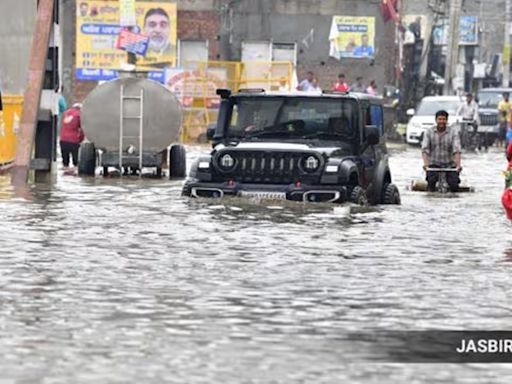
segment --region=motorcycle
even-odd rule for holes
[[[478,131],[478,125],[476,121],[471,119],[464,119],[459,123],[460,127],[459,132],[461,145],[462,149],[465,149],[469,151],[475,151],[480,150],[483,146],[487,151],[488,147],[487,141]]]
[[[436,184],[436,192],[442,194],[446,194],[451,191],[447,180],[447,174],[451,172],[459,172],[454,168],[426,168],[425,171],[438,173],[438,180]],[[423,180],[412,180],[411,184],[409,189],[413,191],[422,192],[428,192],[428,185],[427,181]],[[457,193],[462,193],[473,192],[475,191],[473,187],[466,185],[459,185]]]

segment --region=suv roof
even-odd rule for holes
[[[237,93],[233,93],[232,96],[262,96],[273,97],[277,96],[286,97],[295,97],[326,98],[345,99],[368,100],[382,103],[382,97],[369,95],[364,93],[348,92],[324,91],[321,93],[315,93],[296,91],[284,92],[286,91],[266,91],[262,89],[240,89]]]

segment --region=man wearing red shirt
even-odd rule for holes
[[[62,119],[62,124],[60,138],[60,144],[64,168],[69,168],[70,156],[71,155],[74,167],[78,165],[78,152],[80,145],[84,138],[84,133],[81,127],[81,121],[80,117],[82,104],[76,103],[69,109],[64,112]]]
[[[339,74],[338,77],[338,82],[334,84],[333,89],[333,91],[342,92],[348,92],[349,88],[348,84],[345,81],[345,75],[343,74]]]

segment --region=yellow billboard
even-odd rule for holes
[[[77,0],[76,47],[76,76],[78,80],[109,80],[117,77],[117,72],[127,61],[127,53],[116,48],[117,39],[122,27],[122,19],[126,20],[121,11],[119,1],[84,0]],[[135,5],[136,25],[132,27],[133,31],[149,37],[149,45],[145,57],[137,57],[137,66],[146,69],[155,69],[176,66],[177,18],[177,7],[176,2],[159,2],[137,1]]]
[[[374,39],[375,41],[375,17],[333,16],[329,38],[330,42],[330,55],[339,59],[343,57],[358,58],[373,58],[375,54]]]

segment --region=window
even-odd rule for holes
[[[230,127],[230,135],[234,137],[242,137],[248,134],[252,135],[257,134],[261,137],[272,137],[274,133],[280,137],[304,137],[334,135],[343,140],[353,140],[357,138],[357,132],[355,123],[357,107],[354,101],[348,100],[327,99],[309,97],[305,98],[265,97],[251,97],[245,98],[241,97],[235,101]]]
[[[371,121],[371,125],[377,126],[379,129],[381,135],[385,134],[384,133],[383,114],[382,106],[378,105],[371,105],[370,108]]]

